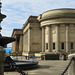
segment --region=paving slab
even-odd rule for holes
[[[61,75],[61,74],[64,70],[68,64],[68,61],[58,60],[41,60],[37,61],[39,62],[39,67],[35,69],[31,70],[29,70],[23,71],[29,74],[27,75]],[[5,72],[4,75],[21,75],[17,72]],[[68,75],[66,71],[65,75]]]

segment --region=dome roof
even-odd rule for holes
[[[75,17],[75,9],[68,8],[65,8],[61,9],[55,9],[47,11],[41,14],[39,19],[45,19],[50,18],[54,18],[67,17]]]

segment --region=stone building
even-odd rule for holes
[[[23,37],[23,41],[22,45],[23,49],[22,51],[24,51],[21,53],[25,54],[40,52],[59,52],[64,53],[75,52],[75,9],[66,8],[64,9],[56,9],[47,11],[43,13],[38,16],[30,16],[26,22],[23,26],[22,31],[23,31],[22,35]],[[13,50],[15,50],[14,48]]]
[[[12,53],[18,55],[16,54],[20,54],[21,55],[23,51],[23,30],[21,29],[14,29],[12,35],[12,37],[16,38],[16,41],[12,43]]]
[[[41,34],[41,30],[40,25],[37,19],[37,16],[30,16],[26,22],[23,26],[22,30],[23,28],[23,55],[34,55],[34,53],[41,52],[42,47],[40,46],[42,46],[41,43],[41,38],[42,40],[41,36],[42,38]]]
[[[37,16],[30,16],[23,26],[22,29],[14,29],[13,32],[12,36],[16,38],[16,41],[12,43],[12,49],[15,53],[17,50],[18,55],[19,53],[18,52],[22,53],[22,55],[27,55],[27,56],[31,55],[35,55],[33,54],[36,53],[41,52],[42,48],[42,42],[41,44],[42,38],[41,39],[42,35],[40,34],[42,34],[40,25],[37,19]]]

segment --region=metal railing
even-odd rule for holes
[[[16,63],[11,59],[10,58],[8,55],[7,59],[9,60],[4,61],[9,64],[10,69],[15,69],[15,72],[16,70],[19,74],[20,72],[20,75],[28,75],[28,73],[23,72],[17,65],[16,67]]]
[[[16,66],[14,62],[13,63],[9,63],[10,68],[13,69],[13,68],[19,73],[21,74],[19,75],[28,75],[28,73],[23,72],[20,68]]]

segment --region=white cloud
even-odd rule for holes
[[[2,9],[2,13],[6,14],[7,16],[7,18],[3,20],[2,25],[3,28],[2,33],[4,35],[10,36],[12,34],[12,30],[15,28],[22,28],[22,26],[25,22],[27,20],[28,16],[32,15],[36,15],[35,16],[40,14],[48,10],[60,8],[70,8],[68,7],[73,8],[75,8],[75,0],[12,0],[14,1],[10,0],[2,0],[2,7],[3,5]]]
[[[75,1],[73,0],[70,1],[66,0],[12,0],[14,1],[10,0],[2,0],[2,5],[3,3],[2,7],[3,5],[2,9],[2,13],[6,14],[7,16],[7,17],[2,24],[2,26],[8,25],[7,26],[8,28],[7,29],[8,31],[9,26],[10,28],[14,28],[18,27],[19,28],[20,27],[21,29],[21,27],[25,22],[28,17],[28,16],[33,15],[38,15],[48,10],[59,8],[68,7],[73,7],[74,9],[75,3],[74,5]],[[9,25],[14,26],[12,27],[10,27],[11,26]]]

